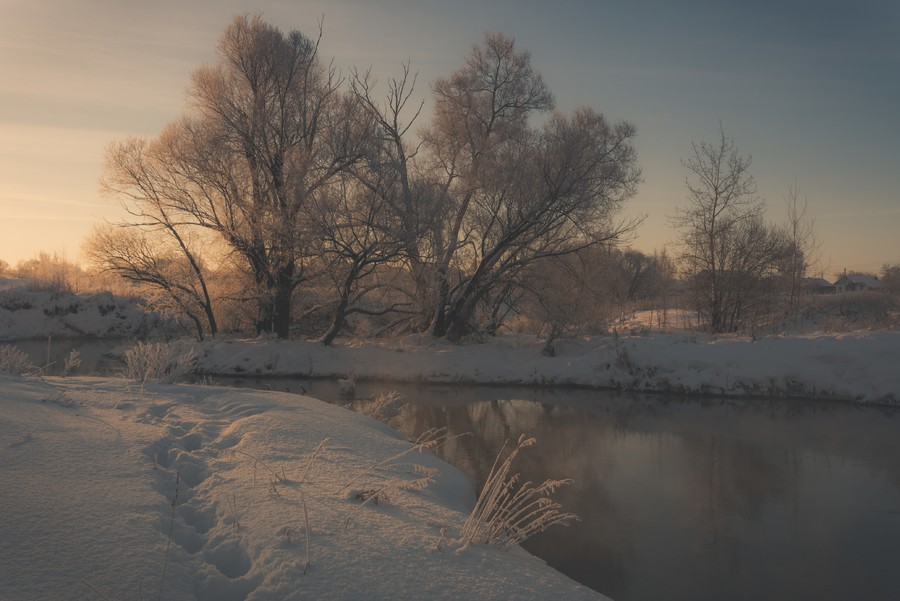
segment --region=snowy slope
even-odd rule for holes
[[[120,380],[51,378],[41,381],[0,375],[0,478],[4,484],[0,500],[0,600],[153,599],[215,601],[317,599],[598,599],[602,596],[573,582],[521,550],[508,552],[477,545],[458,552],[452,540],[473,501],[472,489],[460,472],[427,453],[411,452],[371,471],[372,466],[413,447],[386,426],[332,405],[294,395],[191,386],[149,385],[143,390]],[[355,495],[388,486],[379,503],[362,504]],[[402,484],[426,474],[435,481],[422,490],[403,490]]]
[[[0,341],[55,337],[80,337],[103,338],[143,337],[157,332],[167,324],[156,314],[145,312],[139,305],[138,299],[117,297],[109,293],[87,295],[29,290],[21,286],[0,288]]]

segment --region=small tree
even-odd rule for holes
[[[679,258],[686,277],[692,283],[693,303],[712,333],[734,331],[743,325],[756,291],[764,279],[770,276],[785,252],[784,238],[763,222],[764,203],[756,196],[756,185],[749,171],[752,158],[739,155],[732,139],[728,137],[720,123],[720,136],[716,143],[692,143],[692,155],[682,163],[689,173],[686,183],[688,191],[688,205],[677,209],[672,224],[681,230]]]
[[[800,199],[799,186],[796,182],[790,187],[786,200],[787,220],[785,228],[788,247],[785,265],[785,273],[788,284],[788,311],[796,320],[799,313],[804,281],[811,267],[817,262],[819,246],[815,233],[815,223],[808,211],[808,202],[806,198]]]
[[[900,264],[886,264],[882,266],[881,277],[881,281],[883,286],[883,290],[888,294],[900,297]]]
[[[538,331],[546,337],[545,353],[551,352],[556,338],[577,333],[590,334],[604,331],[621,309],[628,286],[627,278],[622,268],[622,252],[615,249],[598,245],[569,254],[538,262],[526,270],[524,280],[521,285],[527,292],[522,313],[538,327]]]

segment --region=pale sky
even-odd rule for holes
[[[323,56],[341,70],[370,68],[381,81],[398,74],[406,59],[419,74],[418,91],[429,100],[429,82],[456,69],[485,31],[499,30],[516,39],[518,48],[528,49],[564,112],[582,104],[636,124],[638,157],[646,179],[625,212],[648,216],[632,245],[649,253],[677,239],[666,218],[685,202],[683,158],[689,155],[691,142],[716,138],[720,119],[742,154],[753,156],[752,170],[772,221],[783,221],[785,193],[796,179],[815,219],[827,278],[844,269],[878,271],[883,263],[900,263],[900,2],[893,0],[849,2],[787,0],[776,2],[577,0],[536,1],[410,0],[277,0],[242,2],[235,0],[0,0],[0,258],[14,265],[44,250],[79,260],[81,241],[95,223],[122,215],[118,205],[97,192],[106,144],[131,135],[154,136],[183,110],[189,74],[201,64],[215,62],[216,39],[236,13],[261,11],[265,19],[286,31],[296,28],[313,37],[324,14]]]

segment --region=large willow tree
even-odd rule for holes
[[[343,92],[334,71],[320,63],[317,42],[296,31],[285,34],[256,15],[236,17],[220,38],[218,63],[195,70],[190,82],[188,110],[184,117],[169,125],[156,140],[131,140],[113,145],[108,154],[105,186],[125,203],[131,215],[164,215],[179,228],[200,228],[220,236],[240,259],[255,286],[253,294],[257,301],[256,330],[288,337],[294,290],[309,277],[308,262],[319,254],[320,239],[308,218],[317,198],[366,155],[374,121],[355,95]]]

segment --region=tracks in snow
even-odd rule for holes
[[[155,488],[161,496],[157,524],[162,535],[168,538],[171,531],[171,548],[167,560],[169,565],[187,563],[189,572],[194,572],[196,598],[200,601],[244,601],[261,583],[262,575],[253,571],[253,561],[235,523],[236,517],[223,500],[212,498],[211,489],[217,479],[210,466],[222,453],[238,445],[242,438],[228,430],[236,420],[258,413],[259,409],[247,405],[235,404],[223,406],[213,414],[190,416],[196,413],[196,408],[172,402],[151,405],[136,416],[137,421],[158,426],[164,434],[144,449],[145,456],[154,464]]]

